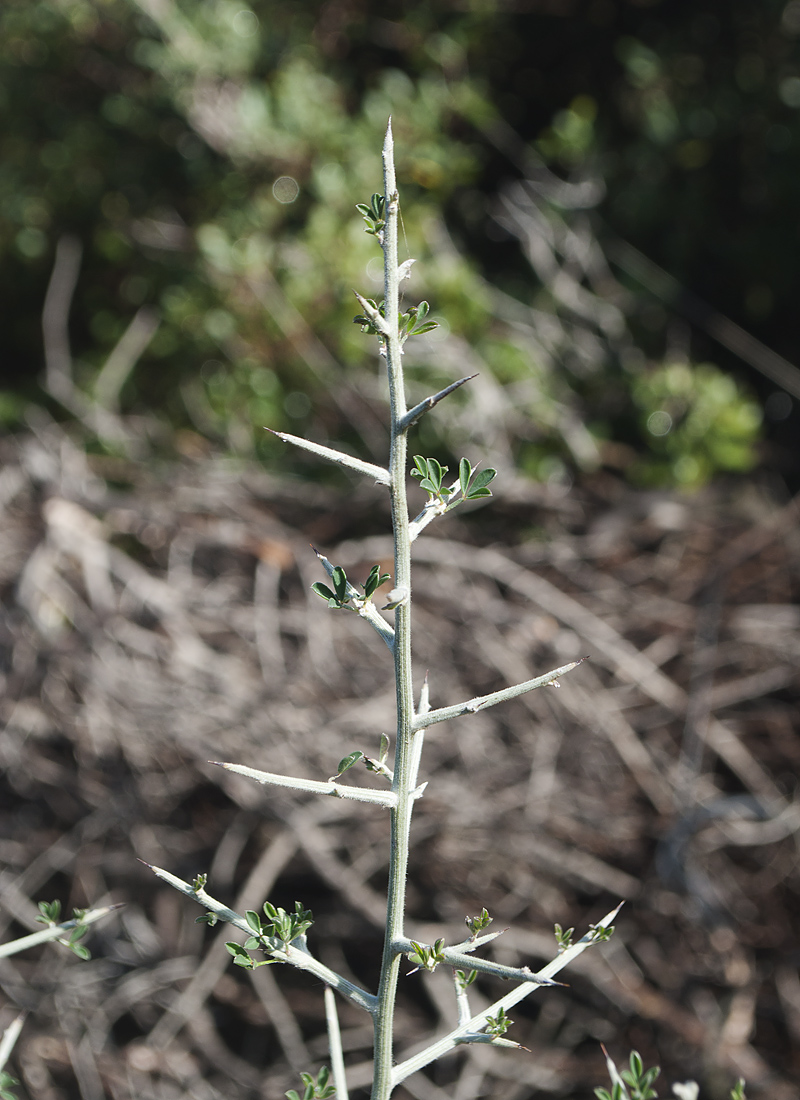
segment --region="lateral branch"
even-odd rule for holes
[[[466,970],[472,970],[502,978],[508,980],[512,979],[537,985],[556,986],[564,984],[532,972],[529,967],[513,967],[461,953],[453,948],[443,947],[442,952],[442,964]],[[393,943],[393,950],[398,954],[409,954],[415,950],[415,944],[409,939],[403,938]]]
[[[300,969],[310,972],[359,1007],[374,1016],[377,1005],[377,998],[324,965],[311,954],[301,938],[291,944],[277,943],[272,951],[266,950],[276,961],[288,963]],[[203,888],[196,889],[190,884],[159,867],[145,863],[155,875],[180,892],[196,901],[208,911],[216,914],[218,918],[234,926],[249,936],[253,936],[253,930],[248,924],[245,918],[206,893]]]
[[[386,486],[390,486],[390,475],[387,469],[364,461],[336,450],[290,434],[265,428],[284,442],[290,443],[330,462],[372,478],[377,482]]]
[[[459,1025],[448,1034],[394,1067],[392,1074],[392,1087],[395,1087],[412,1074],[445,1055],[465,1041],[475,1041],[470,1037],[482,1032],[491,1016],[496,1016],[500,1009],[509,1010],[541,986],[523,982],[493,1004]],[[537,977],[547,979],[559,972],[584,951],[598,941],[598,931],[609,929],[621,907],[622,903],[609,913],[580,940],[560,953],[537,973]]]
[[[411,426],[427,411],[433,408],[437,403],[467,382],[475,378],[477,373],[460,379],[433,395],[429,396],[406,413],[398,422],[398,430],[405,431]]]
[[[559,678],[575,668],[588,658],[584,657],[536,678],[500,690],[481,697],[447,707],[439,708],[415,716],[413,726],[415,730],[425,728],[434,724],[453,718],[477,713],[492,706],[541,687],[551,685],[559,688]]]

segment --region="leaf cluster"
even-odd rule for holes
[[[389,738],[382,733],[380,743],[381,747],[378,759],[370,757],[360,750],[354,750],[339,761],[336,774],[331,777],[331,781],[335,781],[356,764],[362,761],[367,769],[388,779],[392,780],[392,773],[387,764],[389,748]]]
[[[574,926],[564,930],[558,922],[554,926],[555,937],[558,945],[558,953],[560,954],[573,945]]]
[[[327,1100],[335,1095],[336,1091],[335,1087],[329,1083],[330,1077],[330,1070],[326,1067],[322,1067],[316,1077],[306,1072],[300,1074],[302,1080],[305,1087],[302,1096],[294,1089],[286,1091],[285,1096],[290,1100]]]
[[[351,606],[354,596],[345,571],[343,567],[335,567],[331,577],[333,589],[321,582],[316,582],[310,586],[316,594],[326,601],[330,609],[343,609]],[[364,592],[363,598],[356,596],[362,605],[370,600],[375,591],[390,579],[390,574],[381,572],[379,565],[374,565],[371,570],[366,580],[361,586]]]
[[[602,1087],[594,1089],[597,1100],[656,1100],[658,1093],[651,1087],[660,1073],[660,1067],[655,1066],[645,1071],[642,1058],[638,1052],[632,1050],[629,1061],[629,1068],[620,1072],[610,1091]]]
[[[494,1037],[499,1038],[505,1034],[514,1021],[507,1015],[503,1007],[500,1007],[496,1015],[487,1017],[486,1024],[486,1032]]]
[[[19,1084],[18,1080],[4,1070],[0,1071],[0,1100],[17,1100],[11,1089],[15,1086]]]
[[[465,971],[458,968],[455,972],[455,978],[459,992],[464,992],[474,983],[477,978],[477,971]]]
[[[91,959],[91,952],[79,942],[88,933],[88,926],[81,922],[87,911],[86,909],[73,909],[72,919],[78,922],[67,936],[58,938],[58,942],[67,948],[80,959],[87,961]],[[40,913],[36,918],[38,922],[51,926],[59,924],[61,919],[61,902],[57,899],[51,902],[39,902],[38,906]]]
[[[489,468],[479,471],[465,458],[461,459],[459,465],[459,480],[457,485],[448,488],[444,483],[444,478],[450,468],[439,463],[436,459],[415,455],[411,476],[419,480],[421,488],[425,489],[429,497],[429,501],[435,501],[442,505],[453,505],[465,500],[475,500],[492,496],[491,490],[487,486],[496,478],[496,470]],[[455,500],[460,492],[460,500]]]
[[[285,947],[303,936],[313,924],[313,915],[311,911],[304,908],[299,901],[295,901],[294,912],[289,913],[283,908],[274,906],[267,900],[262,908],[267,920],[262,920],[260,914],[253,910],[246,910],[245,918],[254,935],[248,938],[243,946],[234,942],[227,942],[226,947],[232,956],[235,964],[250,970],[277,961],[276,959],[254,960],[248,952],[258,949],[273,951],[277,949],[275,940]]]
[[[371,198],[369,205],[360,203],[356,204],[356,208],[362,215],[366,224],[365,233],[376,236],[380,242],[385,224],[385,198],[382,194],[374,193]]]
[[[484,907],[479,915],[475,917],[465,917],[465,922],[471,934],[473,940],[483,931],[489,927],[493,921],[489,914],[487,909]]]
[[[444,938],[439,938],[432,946],[424,945],[412,940],[413,951],[408,953],[409,961],[414,964],[414,969],[408,972],[412,974],[423,968],[432,973],[444,960]]]

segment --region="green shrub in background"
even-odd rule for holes
[[[337,64],[329,36],[357,32],[353,26],[327,28],[315,5],[209,0],[202,4],[132,0],[8,0],[0,12],[2,159],[0,163],[0,277],[17,354],[36,366],[0,396],[1,420],[11,425],[23,414],[25,399],[42,399],[35,383],[41,357],[39,313],[59,236],[67,230],[81,238],[85,252],[71,317],[75,382],[87,393],[137,310],[153,308],[159,327],[120,394],[122,409],[162,419],[168,427],[188,427],[240,454],[268,457],[276,444],[260,427],[265,422],[322,439],[337,436],[366,458],[380,453],[384,437],[376,410],[383,393],[355,328],[349,326],[351,286],[379,287],[381,275],[349,196],[371,191],[368,165],[387,113],[393,113],[405,153],[397,167],[405,198],[400,258],[419,257],[406,293],[434,301],[449,323],[408,361],[411,390],[420,371],[444,385],[468,370],[482,374],[481,389],[458,397],[425,437],[452,458],[467,437],[485,459],[555,484],[601,461],[600,437],[616,438],[632,406],[631,375],[619,363],[633,341],[622,313],[613,331],[559,299],[556,285],[575,258],[559,252],[555,270],[500,280],[511,294],[487,282],[450,237],[443,212],[456,207],[480,222],[486,205],[477,185],[491,144],[508,130],[503,114],[466,64],[469,53],[501,17],[495,14],[448,16],[446,34],[422,11],[384,29],[408,41],[353,75]],[[664,440],[645,429],[628,441],[646,455],[633,469],[649,483],[694,485],[732,464],[724,456],[748,443],[723,415],[715,428],[719,446],[681,456],[686,432],[669,436],[670,462],[661,461]],[[538,141],[538,152],[564,170],[590,170],[601,144],[596,100],[584,94],[557,113]],[[556,196],[539,195],[539,212],[557,237],[570,238],[573,217]],[[584,271],[577,279],[586,297],[603,294]],[[600,428],[597,438],[585,428],[587,409]],[[407,70],[390,66],[392,51]]]
[[[695,488],[705,483],[717,471],[746,472],[754,467],[756,460],[755,444],[758,438],[762,416],[760,407],[742,392],[733,379],[711,364],[692,365],[685,362],[673,362],[643,373],[634,380],[632,391],[634,400],[641,413],[641,427],[652,437],[649,454],[638,459],[631,469],[632,476],[644,485]]]

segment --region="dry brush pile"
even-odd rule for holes
[[[378,489],[325,490],[201,453],[161,468],[87,455],[76,436],[42,418],[28,436],[3,440],[0,503],[2,799],[0,914],[5,939],[34,927],[37,900],[60,897],[66,907],[125,902],[119,914],[92,928],[90,963],[51,947],[0,962],[3,1011],[30,1010],[13,1062],[22,1095],[45,1099],[280,1097],[300,1071],[325,1061],[325,1025],[318,983],[285,967],[235,971],[223,943],[232,931],[196,924],[197,908],[151,876],[138,858],[187,878],[208,871],[214,894],[241,909],[302,900],[314,910],[313,951],[340,973],[374,984],[384,916],[386,822],[378,809],[263,790],[208,763],[228,759],[271,771],[324,779],[352,749],[375,755],[374,729],[393,729],[394,687],[390,664],[354,616],[328,613],[309,586],[322,578],[310,541],[359,581],[392,556],[390,539],[372,534],[387,505]],[[564,988],[541,990],[518,1009],[511,1035],[532,1053],[473,1046],[403,1086],[417,1100],[586,1096],[605,1078],[600,1041],[621,1061],[634,1046],[671,1081],[697,1076],[712,1100],[742,1074],[752,1097],[796,1097],[800,1035],[797,808],[800,509],[748,490],[709,490],[694,498],[638,494],[600,473],[572,492],[516,484],[470,515],[446,521],[415,548],[415,680],[427,671],[435,707],[471,697],[590,655],[557,689],[548,688],[434,731],[426,749],[431,792],[419,801],[414,827],[409,905],[413,934],[429,943],[446,930],[461,939],[464,917],[486,906],[505,932],[492,946],[497,961],[536,965],[554,955],[553,924],[585,928],[624,898],[615,936],[570,967]],[[401,978],[400,1046],[408,1050],[451,1017],[451,982],[439,971]],[[371,1027],[345,1004],[340,1014],[351,1079],[369,1084]],[[475,1002],[498,992],[478,979]]]

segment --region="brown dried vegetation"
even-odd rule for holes
[[[89,964],[53,947],[0,962],[2,1001],[32,1010],[11,1066],[36,1099],[276,1097],[326,1058],[322,991],[305,975],[281,967],[236,972],[223,945],[232,930],[195,924],[198,908],[153,878],[137,857],[187,877],[210,871],[209,890],[238,909],[301,901],[315,912],[311,943],[322,961],[373,986],[380,954],[387,841],[385,816],[379,808],[267,791],[207,763],[218,759],[325,780],[348,750],[376,753],[379,734],[393,727],[394,685],[388,654],[356,616],[329,612],[308,586],[322,577],[307,543],[314,541],[356,581],[391,555],[390,537],[361,537],[387,506],[378,487],[339,495],[210,457],[148,473],[133,463],[88,458],[60,428],[44,422],[31,437],[3,441],[0,480],[2,803],[0,918],[6,939],[34,926],[35,901],[59,896],[67,907],[125,902],[120,914],[91,929]],[[612,941],[588,952],[563,976],[569,987],[540,991],[520,1006],[512,1034],[531,1054],[473,1046],[404,1086],[417,1099],[586,1095],[604,1079],[600,1040],[621,1060],[633,1045],[671,1081],[696,1075],[714,1100],[742,1073],[752,1097],[796,1097],[800,1035],[797,807],[800,509],[745,492],[708,491],[694,499],[637,494],[600,475],[565,498],[531,486],[459,520],[448,518],[415,543],[415,676],[429,670],[433,705],[456,702],[591,654],[563,683],[436,729],[427,741],[422,771],[431,784],[416,810],[410,890],[410,933],[426,942],[463,937],[463,918],[485,905],[506,932],[493,946],[499,962],[538,964],[554,955],[553,922],[583,930],[622,897],[626,900]],[[441,970],[402,980],[398,1044],[409,1049],[455,1016],[450,978]],[[367,1017],[341,1006],[344,1044],[354,1083],[369,1083],[371,1030]],[[477,983],[475,1005],[494,987]]]

